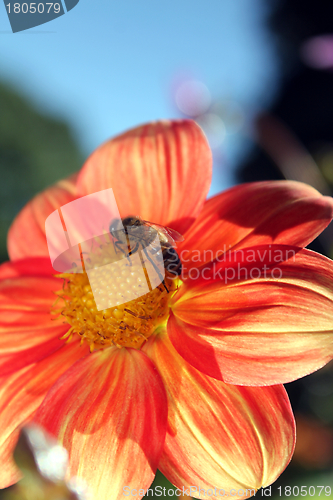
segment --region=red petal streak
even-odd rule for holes
[[[165,437],[167,416],[167,404],[165,390],[159,375],[154,366],[145,354],[136,350],[111,348],[103,351],[99,351],[80,361],[60,379],[47,396],[37,414],[36,421],[41,424],[52,434],[57,437],[70,454],[70,462],[69,475],[84,478],[95,498],[101,500],[108,500],[112,489],[112,499],[123,498],[123,487],[146,489],[152,482],[162,450]]]
[[[0,438],[0,488],[4,488],[17,481],[20,475],[12,459],[12,455],[19,433],[19,427],[30,421],[49,389],[66,370],[80,358],[88,354],[88,349],[84,347],[80,348],[78,343],[72,343],[64,346],[55,353],[38,363],[24,368],[8,377],[0,377],[0,427],[1,431]]]
[[[121,216],[140,215],[143,219],[160,224],[168,225],[183,234],[200,212],[209,189],[211,178],[211,152],[201,129],[191,120],[151,123],[131,130],[105,143],[92,154],[81,171],[78,181],[78,189],[82,195],[109,188],[113,189]]]
[[[180,357],[172,346],[164,332],[154,339],[150,339],[144,349],[156,365],[163,379],[168,394],[168,427],[164,451],[159,464],[159,468],[173,484],[180,488],[199,487],[205,490],[217,488],[216,498],[221,498],[218,489],[225,489],[225,495],[234,498],[244,498],[254,494],[254,490],[272,483],[281,473],[289,462],[294,449],[295,437],[295,429],[293,416],[286,392],[282,386],[252,388],[232,386],[206,376],[193,368]],[[191,490],[191,496],[199,497],[198,492]]]
[[[49,256],[45,234],[45,220],[53,211],[76,198],[76,190],[75,185],[77,173],[69,178],[58,183],[50,188],[39,194],[28,203],[17,216],[9,230],[7,243],[9,256],[13,260],[31,256]]]
[[[333,263],[329,259],[308,250],[301,250],[293,259],[275,265],[281,273],[281,279],[273,279],[268,270],[265,279],[263,271],[259,278],[256,270],[254,279],[245,279],[244,274],[238,281],[237,272],[234,279],[225,280],[226,275],[222,273],[222,279],[189,281],[181,287],[180,293],[174,297],[173,313],[169,318],[168,331],[173,345],[185,359],[203,373],[232,384],[251,385],[268,385],[292,381],[316,370],[333,358]],[[250,266],[262,270],[263,262],[258,260]],[[249,272],[249,263],[244,262],[244,266]],[[228,264],[219,264],[225,271]],[[237,265],[230,262],[230,270]]]
[[[26,258],[14,261],[9,261],[4,263],[0,265],[0,280],[12,278],[20,276],[47,277],[54,275],[54,270],[51,265],[50,258],[34,257]]]
[[[240,185],[232,188],[208,200],[195,223],[185,236],[185,241],[178,246],[180,255],[188,262],[192,259],[191,266],[198,267],[211,260],[219,253],[232,249],[244,248],[254,245],[277,243],[293,245],[304,247],[312,241],[329,223],[332,217],[333,201],[331,197],[325,197],[313,188],[305,184],[292,181],[265,181]]]
[[[61,289],[62,281],[51,276],[38,277],[20,276],[15,278],[7,279],[0,281],[0,372],[2,376],[18,370],[47,356],[61,347],[64,343],[60,338],[69,329],[69,325],[64,323],[60,320],[53,321],[50,313],[52,305],[56,298],[53,291]],[[15,270],[15,265],[7,266],[7,270]]]

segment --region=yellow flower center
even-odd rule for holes
[[[165,322],[169,314],[168,303],[177,287],[177,282],[166,273],[165,284],[168,290],[161,284],[155,288],[146,293],[147,285],[145,278],[147,272],[141,261],[133,255],[126,258],[124,254],[118,254],[116,264],[113,257],[109,245],[98,254],[89,254],[89,260],[92,264],[91,269],[81,273],[65,273],[57,276],[64,279],[63,289],[56,293],[65,305],[53,312],[64,318],[71,327],[64,337],[70,340],[76,333],[81,339],[81,344],[87,342],[91,351],[111,346],[139,348],[150,337],[157,327]],[[108,307],[111,302],[114,307]]]

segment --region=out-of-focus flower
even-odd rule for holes
[[[1,349],[0,449],[1,453],[0,481],[3,487],[17,481],[18,473],[11,458],[20,425],[31,420],[44,426],[69,453],[68,475],[84,479],[97,500],[121,499],[124,493],[142,495],[153,479],[157,466],[176,487],[196,487],[213,497],[220,497],[219,488],[236,498],[251,496],[257,488],[271,484],[287,465],[293,452],[295,434],[293,414],[282,383],[296,379],[321,367],[333,357],[333,264],[329,259],[304,249],[329,223],[332,217],[332,199],[321,195],[313,188],[297,182],[263,182],[237,186],[205,202],[211,179],[211,155],[204,135],[193,121],[152,123],[130,131],[104,144],[93,153],[77,176],[61,182],[36,197],[20,213],[9,232],[8,245],[11,261],[0,267]],[[65,281],[55,276],[49,260],[44,227],[46,218],[56,209],[76,199],[112,187],[121,217],[140,215],[142,219],[173,228],[184,235],[184,241],[176,248],[184,269],[178,282],[167,274],[165,280],[169,293],[162,286],[137,299],[105,311],[97,311],[89,282],[85,273],[68,275]],[[110,284],[119,283],[119,290],[134,285],[135,271],[128,265]],[[55,293],[62,298],[57,304],[61,316],[51,321]]]
[[[317,419],[306,417],[301,414],[296,415],[297,429],[297,442],[293,459],[293,462],[298,463],[305,467],[313,469],[321,469],[330,467],[333,462],[333,429],[325,425]]]
[[[312,67],[316,69],[333,69],[333,34],[327,34],[325,35],[321,35],[311,38],[305,42],[303,44],[301,48],[301,56],[305,63]]]
[[[35,425],[30,425],[21,430],[20,436],[14,452],[14,458],[19,468],[23,474],[23,478],[14,486],[6,490],[4,496],[4,500],[88,500],[86,488],[83,484],[78,484],[76,477],[67,482],[65,480],[66,471],[68,466],[68,452],[61,446],[39,426]]]
[[[205,84],[197,80],[184,80],[178,87],[175,92],[175,101],[177,106],[182,113],[190,117],[197,117],[206,113],[209,109],[211,105],[211,96],[209,90]]]
[[[207,138],[212,150],[216,153],[224,142],[227,134],[232,134],[240,131],[244,124],[244,114],[239,104],[233,100],[227,98],[218,100],[212,98],[211,94],[207,86],[202,82],[188,76],[182,76],[173,86],[173,97],[176,105],[182,116],[186,118],[191,118],[195,120],[203,130]]]

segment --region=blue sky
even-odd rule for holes
[[[58,19],[24,32],[12,34],[3,2],[0,6],[0,78],[20,89],[36,103],[41,110],[68,119],[85,154],[90,152],[105,139],[137,124],[161,118],[177,117],[177,111],[172,103],[170,87],[173,79],[179,72],[187,71],[206,83],[214,97],[227,97],[238,102],[248,113],[269,102],[274,91],[277,74],[274,49],[269,35],[263,25],[267,13],[263,0],[171,0],[167,2],[152,0],[117,2],[110,0],[81,0],[76,7]],[[213,191],[219,190],[232,182],[232,170],[245,147],[246,139],[239,135],[227,138],[224,145],[225,165],[223,172],[216,177]]]

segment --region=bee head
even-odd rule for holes
[[[129,227],[137,227],[143,225],[143,221],[140,217],[132,216],[128,216],[127,218],[121,219],[116,218],[110,223],[109,230],[112,236],[117,237],[122,233],[127,233],[126,228]]]
[[[115,219],[113,219],[109,226],[109,231],[112,236],[116,237],[119,232],[123,230],[123,227],[122,220],[117,218]]]

